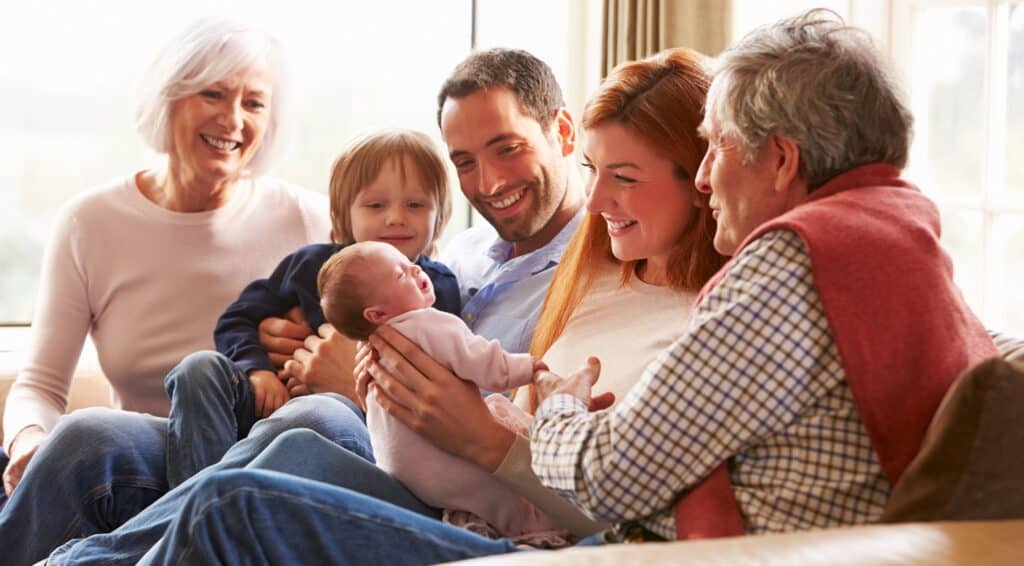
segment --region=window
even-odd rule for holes
[[[1024,336],[1024,209],[1024,57],[1024,1],[943,2],[906,0],[894,3],[892,18],[894,56],[906,82],[915,119],[915,138],[907,177],[920,185],[939,205],[943,219],[943,242],[954,258],[956,279],[970,303],[989,327]]]
[[[363,2],[327,3],[299,0],[283,8],[276,2],[235,3],[188,0],[170,3],[115,1],[88,3],[66,1],[42,3],[20,2],[5,8],[6,31],[1,39],[5,62],[0,68],[0,169],[4,205],[0,212],[0,323],[24,323],[30,320],[38,282],[39,264],[55,211],[70,198],[95,185],[160,163],[146,148],[134,131],[135,82],[163,42],[200,16],[219,15],[250,21],[275,33],[285,42],[297,78],[299,131],[292,150],[271,173],[289,181],[325,192],[332,161],[354,135],[383,127],[411,127],[428,133],[441,144],[434,116],[437,92],[445,75],[469,52],[472,16],[471,0]],[[465,225],[465,207],[455,206],[462,214],[452,220],[455,229]]]
[[[973,309],[988,327],[1024,337],[1024,180],[1024,44],[1024,1],[893,0],[885,3],[868,0],[831,0],[827,1],[787,0],[775,3],[734,0],[734,40],[755,27],[818,6],[830,8],[873,35],[879,48],[888,54],[905,89],[915,119],[913,147],[905,175],[936,202],[942,214],[943,230],[942,242],[954,260],[955,279]]]

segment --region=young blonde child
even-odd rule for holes
[[[172,487],[218,459],[236,441],[246,436],[256,420],[270,415],[290,398],[277,370],[258,339],[258,324],[268,316],[280,316],[297,306],[313,329],[326,322],[320,307],[316,277],[322,265],[333,253],[355,243],[371,241],[389,244],[409,262],[415,262],[436,289],[434,307],[453,314],[460,312],[460,297],[455,276],[443,265],[432,261],[425,255],[433,252],[436,239],[450,216],[449,179],[444,158],[427,135],[409,130],[390,130],[371,135],[354,142],[333,164],[329,190],[332,224],[331,243],[307,245],[285,258],[268,278],[252,282],[218,320],[214,337],[217,350],[232,367],[233,382],[218,389],[228,394],[210,395],[209,376],[182,371],[183,362],[168,375],[165,384],[171,403],[167,460],[168,477]]]
[[[432,308],[435,292],[430,280],[420,268],[390,246],[368,242],[347,247],[330,258],[322,267],[318,279],[322,308],[327,319],[338,331],[355,340],[365,340],[382,324],[391,325],[455,373],[487,390],[505,391],[531,383],[534,373],[547,367],[529,354],[511,354],[504,351],[497,340],[487,340],[472,333],[461,318]],[[368,427],[377,465],[400,481],[425,503],[450,511],[468,512],[484,521],[494,536],[517,537],[533,533],[558,531],[559,527],[543,513],[485,471],[463,459],[447,454],[389,415],[371,395],[366,399]],[[488,397],[488,405],[504,425],[521,434],[527,434],[529,416],[499,394]]]

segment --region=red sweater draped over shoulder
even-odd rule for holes
[[[928,425],[943,396],[961,372],[998,352],[984,327],[969,308],[953,281],[952,261],[940,246],[939,210],[916,187],[900,179],[898,167],[874,163],[842,173],[811,194],[805,202],[760,226],[742,242],[736,254],[765,233],[782,229],[798,233],[809,254],[814,282],[859,413],[889,483],[895,484],[919,450]],[[743,520],[733,493],[726,461],[682,496],[675,507],[677,539],[710,538],[745,534]],[[698,298],[698,305],[728,272],[731,261],[705,286]]]

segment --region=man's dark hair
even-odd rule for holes
[[[545,129],[551,124],[557,110],[565,105],[563,94],[549,65],[524,50],[501,48],[495,48],[472,54],[459,64],[442,86],[438,96],[437,120],[440,126],[442,108],[448,98],[461,98],[490,87],[502,87],[514,92],[523,113],[533,118]]]

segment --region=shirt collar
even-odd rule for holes
[[[552,240],[542,247],[527,254],[508,260],[514,244],[497,237],[488,248],[487,253],[489,258],[498,264],[517,264],[528,263],[535,266],[537,271],[545,269],[553,263],[557,264],[560,260],[565,248],[585,214],[585,207],[581,206],[570,222],[566,224]]]

